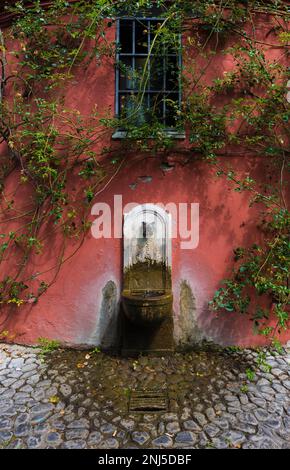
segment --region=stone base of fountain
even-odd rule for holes
[[[121,355],[127,357],[136,357],[142,354],[158,355],[159,356],[167,355],[173,353],[174,349],[173,334],[173,320],[172,315],[166,318],[158,324],[154,323],[143,324],[142,326],[132,322],[124,312],[122,305],[121,308],[120,315],[121,337]]]
[[[140,354],[155,354],[164,355],[173,351],[173,324],[172,305],[173,301],[171,277],[171,215],[158,206],[153,204],[143,204],[134,208],[124,216],[124,225],[123,229],[124,239],[123,288],[121,298],[121,310],[120,317],[122,342],[121,353],[126,356],[136,356]]]

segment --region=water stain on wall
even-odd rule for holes
[[[117,289],[116,284],[112,281],[108,281],[102,290],[102,300],[101,307],[99,315],[99,319],[97,327],[97,345],[104,349],[104,350],[113,348],[116,346],[118,339],[118,306]]]
[[[180,284],[180,288],[179,315],[175,320],[175,325],[174,329],[175,341],[178,348],[185,349],[193,346],[200,343],[204,339],[204,335],[198,326],[196,318],[196,302],[191,288],[189,284],[186,280],[182,280]]]

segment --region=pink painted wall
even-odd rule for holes
[[[253,334],[251,321],[236,314],[225,313],[217,316],[208,310],[208,303],[223,278],[229,274],[233,265],[233,249],[238,246],[252,243],[257,238],[256,221],[257,208],[249,208],[247,193],[234,193],[226,179],[217,179],[211,166],[195,157],[184,167],[177,155],[170,156],[175,163],[174,170],[164,172],[160,166],[161,162],[157,157],[145,158],[141,155],[130,156],[117,176],[93,202],[106,202],[112,205],[114,194],[122,195],[124,205],[131,202],[142,203],[200,203],[200,242],[195,250],[181,250],[179,237],[172,242],[172,277],[174,300],[174,314],[177,331],[180,312],[180,284],[185,280],[190,286],[196,302],[196,321],[204,336],[222,344],[234,344],[243,346],[263,344],[264,339]],[[36,304],[27,304],[18,308],[13,306],[2,310],[0,317],[0,331],[6,330],[16,335],[14,341],[32,344],[40,337],[59,339],[62,343],[70,345],[98,345],[101,339],[100,313],[103,300],[103,289],[110,280],[117,285],[117,299],[122,289],[122,239],[95,239],[89,231],[84,242],[76,254],[63,265],[55,282]],[[89,114],[96,104],[103,114],[109,109],[114,113],[114,67],[112,59],[98,67],[93,63],[79,74],[66,92],[66,107],[79,109],[80,113]],[[247,172],[265,182],[268,176],[262,158],[246,155],[239,155],[238,149],[229,149],[228,156],[220,157],[223,165],[230,164],[242,172]],[[49,250],[34,259],[26,274],[49,270],[54,263],[54,256],[60,240],[52,238]],[[224,70],[230,70],[233,65],[227,56],[216,56],[204,80],[209,83],[214,77],[222,75]],[[19,186],[15,198],[18,209],[24,209],[29,203],[29,195],[23,186]],[[16,171],[7,179],[6,194],[14,191],[20,174]],[[1,278],[17,269],[14,261],[9,260],[1,268]],[[256,26],[256,35],[262,37],[268,30],[263,19]],[[96,147],[112,144],[111,133],[107,131]],[[77,241],[67,247],[67,254],[74,252]],[[15,229],[18,224],[9,222],[4,231]],[[268,54],[274,57],[283,52],[269,49]],[[53,274],[49,271],[41,277],[49,281]],[[147,183],[138,177],[149,176],[153,179]],[[113,40],[115,32],[111,27],[110,36]],[[131,183],[137,183],[135,190],[130,187]],[[0,149],[5,154],[5,146]],[[116,150],[119,144],[115,142]]]

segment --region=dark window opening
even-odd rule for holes
[[[169,44],[164,41],[157,41],[156,34],[162,23],[162,19],[152,18],[118,19],[117,40],[117,57],[116,112],[117,116],[137,125],[153,122],[155,120],[166,128],[175,128],[178,123],[178,112],[181,102],[181,88],[180,81],[181,59],[180,35],[179,34],[177,44]]]

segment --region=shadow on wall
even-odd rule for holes
[[[101,347],[102,349],[107,350],[116,349],[118,342],[118,310],[119,310],[117,294],[117,289],[116,284],[112,281],[108,281],[105,286],[102,290],[102,300],[96,332],[95,337],[96,345]]]
[[[174,334],[176,345],[178,349],[188,349],[196,345],[200,344],[205,337],[201,330],[199,328],[197,323],[196,314],[196,302],[190,286],[188,282],[182,279],[180,286],[180,300],[179,313],[178,317],[174,319],[175,324],[174,327]]]

